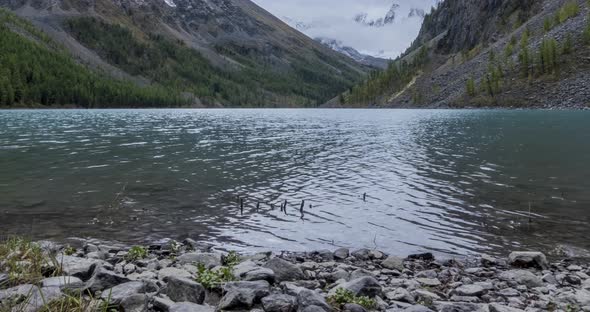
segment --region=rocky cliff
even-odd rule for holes
[[[347,106],[422,107],[444,108],[449,107],[568,107],[583,108],[590,105],[590,92],[586,86],[590,78],[590,31],[588,2],[580,0],[503,0],[469,1],[447,0],[440,3],[435,10],[426,16],[419,36],[405,54],[397,60],[395,64],[380,74],[372,77],[339,98]]]

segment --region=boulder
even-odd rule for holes
[[[203,264],[206,268],[210,269],[222,265],[222,258],[221,254],[217,253],[204,253],[195,252],[184,254],[178,257],[177,261],[182,264]]]
[[[424,253],[412,254],[407,257],[407,259],[412,260],[413,260],[434,261],[435,259],[434,255],[432,253],[428,252],[426,253]]]
[[[388,292],[385,294],[386,298],[390,300],[397,301],[406,302],[412,304],[415,302],[414,297],[410,294],[408,290],[405,289],[400,287],[392,291]]]
[[[113,272],[100,267],[96,270],[91,278],[86,283],[86,289],[93,293],[97,291],[106,289],[111,288],[117,285],[125,283],[131,281],[127,277]]]
[[[524,310],[519,309],[503,305],[497,303],[493,303],[489,305],[489,311],[492,312],[524,312]]]
[[[305,278],[303,271],[297,266],[285,260],[278,258],[274,258],[265,263],[264,267],[272,270],[275,275],[275,279],[277,282],[290,281],[300,280]]]
[[[479,285],[472,284],[470,285],[463,285],[456,288],[452,291],[452,294],[459,296],[479,296],[483,295],[486,291],[483,287]]]
[[[508,263],[512,266],[522,268],[530,268],[547,269],[549,266],[546,258],[544,254],[540,252],[511,252],[508,258]]]
[[[378,281],[372,277],[366,276],[364,277],[358,278],[345,283],[343,283],[333,288],[329,293],[330,296],[335,294],[338,288],[342,288],[346,289],[350,291],[355,295],[360,296],[364,296],[373,297],[381,295],[382,291],[382,288]]]
[[[367,312],[367,311],[363,306],[356,304],[352,303],[348,303],[343,306],[343,311],[346,312]]]
[[[356,250],[351,253],[352,256],[359,260],[369,260],[370,258],[370,254],[371,250],[364,248],[362,249]]]
[[[431,312],[433,311],[429,308],[422,305],[413,305],[413,306],[406,308],[402,311],[407,312]]]
[[[128,296],[122,299],[119,305],[126,312],[141,312],[148,311],[149,296],[145,294],[136,294]]]
[[[51,277],[43,279],[40,283],[42,287],[58,287],[63,290],[64,289],[76,289],[84,287],[84,282],[80,279],[74,276],[59,276],[57,277]]]
[[[297,306],[297,298],[293,296],[282,294],[275,294],[262,298],[262,304],[264,311],[269,312],[292,312],[296,310]]]
[[[342,260],[348,258],[350,254],[350,252],[348,248],[340,248],[336,250],[335,250],[333,254],[333,258],[337,260]]]
[[[215,308],[209,306],[203,305],[199,305],[194,303],[186,302],[179,302],[181,303],[176,303],[171,306],[170,307],[168,311],[169,312],[214,312]]]
[[[275,275],[274,271],[268,268],[261,267],[257,265],[252,261],[248,260],[237,265],[233,269],[233,274],[240,279],[246,281],[250,281],[265,280],[269,282],[269,283],[273,283],[275,279]]]
[[[176,302],[190,302],[198,304],[202,304],[205,300],[206,290],[202,285],[191,279],[180,277],[170,276],[167,282],[166,293],[170,299]]]
[[[133,295],[138,294],[142,294],[148,292],[155,292],[159,290],[155,284],[148,283],[141,281],[132,281],[120,284],[108,289],[106,289],[102,292],[101,297],[102,299],[107,300],[114,304],[120,304],[122,300]]]
[[[404,268],[403,261],[404,261],[401,257],[390,256],[381,262],[381,266],[387,269],[402,271]]]
[[[532,288],[539,287],[543,286],[543,281],[538,277],[534,274],[529,271],[523,270],[509,270],[511,271],[506,271],[499,274],[499,279],[510,282],[514,282],[521,285],[525,285]]]
[[[326,301],[324,297],[318,293],[308,289],[304,289],[299,292],[297,298],[297,302],[299,307],[299,311],[306,311],[310,312],[315,311],[319,311],[330,312],[332,309],[330,305]]]
[[[429,287],[435,287],[441,285],[441,281],[436,278],[416,278],[416,281],[420,283],[421,285]]]
[[[218,308],[222,310],[237,310],[250,309],[255,304],[259,302],[261,298],[269,295],[270,291],[270,286],[268,282],[264,281],[244,281],[240,282],[234,282],[226,283],[223,287],[224,294],[220,301]]]
[[[56,262],[60,265],[62,273],[66,275],[73,276],[77,277],[84,281],[88,280],[92,275],[97,267],[103,264],[104,262],[100,260],[94,259],[88,259],[71,256],[63,255],[58,255],[56,258]]]
[[[169,277],[176,277],[191,278],[192,274],[189,272],[185,270],[172,267],[167,267],[158,271],[158,279],[165,281],[167,281]]]
[[[54,300],[59,299],[63,294],[59,287],[40,287],[29,285],[24,285],[24,287],[19,287],[19,291],[22,291],[19,295],[23,300],[22,302],[12,309],[12,311],[25,312],[36,312],[47,303]],[[0,301],[2,301],[1,297]]]

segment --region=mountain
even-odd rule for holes
[[[357,14],[354,18],[355,22],[366,26],[375,27],[382,27],[391,24],[395,21],[396,17],[396,12],[400,7],[400,5],[394,2],[391,7],[385,15],[386,16],[374,19],[369,19],[368,14],[366,13],[361,13]]]
[[[2,10],[0,28],[6,39],[0,47],[0,69],[8,79],[0,79],[0,106],[42,104],[47,105],[110,106],[139,106],[151,96],[150,106],[316,106],[360,81],[368,69],[300,33],[248,0],[0,0],[0,6],[9,10]],[[101,94],[97,92],[95,85],[105,85]],[[50,70],[46,67],[47,61],[55,68]],[[75,83],[79,78],[84,83]],[[36,51],[28,54],[27,49]]]
[[[361,53],[352,47],[346,46],[340,41],[332,39],[326,38],[315,38],[315,40],[330,48],[351,58],[361,64],[371,67],[375,68],[384,69],[389,65],[390,60],[382,58],[375,57]]]
[[[590,11],[590,2],[579,0],[542,0],[501,0],[469,1],[445,0],[431,13],[425,16],[420,33],[409,49],[386,70],[368,79],[340,97],[344,103],[328,102],[332,105],[396,107],[429,107],[436,108],[459,107],[571,107],[580,108],[590,106],[590,90],[586,87],[590,78],[590,22],[587,18]]]

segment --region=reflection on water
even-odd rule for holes
[[[530,248],[549,250],[562,243],[589,249],[590,221],[590,112],[507,111],[348,110],[113,110],[81,111],[0,111],[0,215],[3,234],[18,233],[43,238],[85,236],[132,241],[147,241],[164,237],[205,239],[236,248],[286,249],[291,250],[330,248],[337,246],[374,247],[400,255],[424,249],[459,255],[475,252],[503,253],[505,249]],[[244,197],[244,215],[240,214],[237,196]],[[287,215],[278,210],[282,201],[287,200]],[[301,201],[305,200],[304,218],[299,212]]]

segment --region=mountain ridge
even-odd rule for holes
[[[142,1],[124,0],[113,2],[106,0],[0,0],[0,6],[8,8],[21,17],[27,19],[61,45],[82,65],[115,78],[131,81],[140,86],[162,86],[192,99],[191,105],[220,106],[314,106],[348,88],[365,74],[368,69],[301,34],[250,1],[222,0],[158,0]],[[127,44],[135,48],[132,52],[124,48]]]

